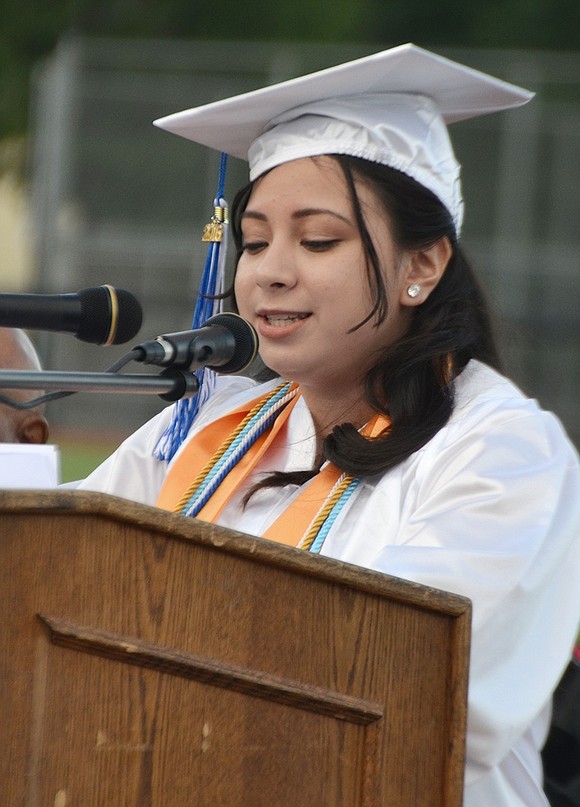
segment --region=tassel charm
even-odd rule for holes
[[[214,214],[209,223],[204,226],[202,238],[202,242],[220,243],[223,239],[224,225],[228,223],[228,210],[226,206],[217,205],[214,209]]]

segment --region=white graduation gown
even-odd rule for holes
[[[471,362],[456,382],[456,407],[451,419],[430,442],[394,470],[364,482],[342,510],[320,554],[469,597],[474,602],[469,695],[465,807],[539,807],[548,803],[541,789],[542,775],[539,754],[549,721],[550,695],[567,663],[580,618],[580,475],[578,457],[557,419],[526,397],[509,381],[479,362]],[[79,485],[79,489],[96,490],[154,505],[168,467],[153,458],[153,448],[172,415],[170,407],[131,436],[108,460]],[[285,445],[274,444],[256,470],[297,470],[312,467],[315,448],[313,425],[304,401],[299,401],[290,416]],[[240,504],[244,491],[229,502],[217,523],[259,537],[289,502],[288,488],[259,490],[244,510]],[[274,386],[274,381],[260,387],[241,377],[220,377],[214,396],[202,409],[191,433],[243,402]]]

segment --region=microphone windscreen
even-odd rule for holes
[[[134,338],[141,328],[143,317],[143,313],[141,305],[135,296],[126,290],[120,289],[112,289],[116,292],[118,307],[118,319],[115,333],[112,335],[111,344],[122,344]]]
[[[213,316],[205,322],[203,326],[212,325],[218,325],[224,327],[233,335],[235,343],[235,351],[228,363],[213,368],[221,374],[230,374],[240,372],[250,365],[257,355],[258,347],[258,337],[254,327],[236,313],[221,313]]]
[[[81,304],[81,313],[79,326],[75,335],[82,341],[101,345],[122,344],[133,338],[141,329],[143,314],[139,301],[128,291],[107,286],[100,286],[85,289],[79,292],[78,296]]]

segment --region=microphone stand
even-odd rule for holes
[[[157,394],[165,401],[176,401],[186,397],[192,397],[198,392],[199,382],[191,372],[168,367],[158,376],[143,374],[116,374],[105,372],[19,371],[15,370],[0,370],[0,388],[15,389],[56,390],[68,393],[81,392]]]

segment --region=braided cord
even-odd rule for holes
[[[323,541],[316,541],[318,549],[312,546],[324,527],[324,538],[326,536],[338,514],[358,484],[360,479],[349,474],[342,474],[331,491],[299,542],[298,547],[306,551],[315,552],[319,550]]]
[[[270,427],[279,413],[296,394],[298,389],[287,383],[279,386],[257,403],[220,447],[188,488],[176,506],[175,511],[191,517],[197,514],[237,463],[264,431]]]
[[[222,444],[188,487],[176,505],[174,511],[193,518],[199,513],[227,476],[244,455],[263,433],[270,428],[282,409],[298,394],[298,387],[289,383],[283,383],[259,400],[246,415],[236,428]],[[338,479],[298,544],[298,548],[313,553],[318,553],[341,511],[361,482],[361,478],[344,473]]]
[[[319,553],[326,538],[333,526],[337,517],[360,483],[360,477],[350,477],[350,481],[342,491],[339,498],[335,502],[326,519],[319,529],[318,534],[313,537],[310,547],[308,551],[312,553]]]

